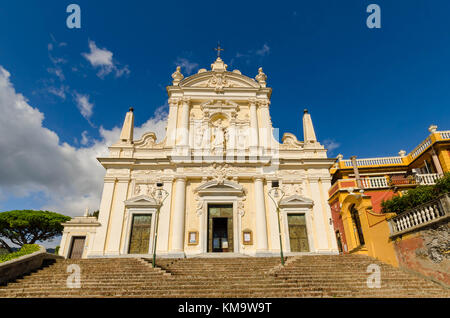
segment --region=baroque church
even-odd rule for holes
[[[274,135],[277,131],[272,125],[269,109],[272,89],[266,86],[267,77],[261,67],[254,79],[241,74],[239,70],[230,71],[220,57],[220,51],[210,70],[200,69],[197,74],[184,78],[178,66],[172,76],[172,85],[167,87],[169,112],[164,140],[158,141],[154,132],[146,132],[138,141],[133,137],[134,114],[132,108],[126,115],[119,141],[109,147],[109,157],[97,158],[106,171],[98,218],[86,214],[65,223],[59,254],[68,258],[121,257],[150,256],[156,248],[157,257],[189,257],[205,255],[219,255],[277,256],[280,252],[280,235],[283,250],[288,256],[297,253],[317,253],[334,254],[338,252],[330,208],[327,202],[331,179],[329,170],[336,160],[327,158],[326,149],[317,141],[310,114],[305,110],[303,114],[304,141],[300,141],[292,133],[285,133],[280,143]],[[270,199],[269,192],[272,188],[281,189],[284,195],[279,201]],[[164,193],[164,201],[154,193]],[[279,220],[275,201],[279,207]]]

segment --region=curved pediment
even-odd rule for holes
[[[217,180],[213,180],[206,182],[195,189],[195,190],[200,196],[205,195],[231,195],[240,196],[245,194],[242,186],[237,183],[228,180],[224,180],[222,183]]]
[[[288,197],[283,198],[283,199],[280,203],[280,207],[286,208],[293,207],[298,207],[309,208],[313,206],[314,205],[314,201],[312,200],[296,194]]]
[[[155,209],[158,205],[156,201],[154,199],[147,195],[140,195],[129,199],[124,202],[126,207],[155,207]]]
[[[208,71],[193,75],[182,80],[179,85],[182,87],[188,87],[211,88],[217,89],[232,88],[260,88],[260,84],[254,80],[248,77],[243,75],[236,72],[229,72],[227,71],[223,72]]]

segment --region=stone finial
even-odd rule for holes
[[[266,83],[267,77],[265,73],[264,74],[263,69],[261,66],[258,70],[258,74],[255,78],[261,86],[262,87],[266,87]]]
[[[341,161],[343,159],[343,155],[342,154],[338,154],[337,157],[338,161]]]
[[[89,215],[89,209],[90,208],[86,207],[84,215],[84,217],[88,217]]]
[[[131,106],[128,113],[127,111],[121,132],[120,139],[122,142],[133,143],[133,139],[134,121],[134,110]]]
[[[176,70],[172,75],[173,81],[173,85],[175,86],[179,84],[180,82],[184,77],[182,73],[181,72],[181,67],[177,65]]]
[[[428,129],[430,133],[435,133],[438,127],[437,125],[430,125],[430,127]]]
[[[314,128],[312,121],[311,116],[309,113],[305,112],[303,116],[303,128],[304,142],[307,143],[316,143],[317,141]]]
[[[404,150],[400,150],[398,153],[400,157],[405,157],[406,155],[406,151]]]
[[[228,65],[224,63],[222,59],[219,57],[218,56],[216,60],[212,65],[211,63],[211,67],[212,71],[219,72],[223,72],[227,70]]]

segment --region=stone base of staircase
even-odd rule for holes
[[[156,263],[157,267],[153,268],[151,264],[151,256],[144,258],[103,258],[72,260],[57,259],[51,264],[4,286],[0,286],[0,297],[113,297],[226,298],[345,297],[450,297],[450,290],[423,278],[415,276],[366,256],[348,255],[305,255],[285,258],[285,266],[280,266],[280,259],[276,257],[224,257],[158,258]],[[378,264],[381,274],[381,288],[369,288],[367,284],[368,274],[367,269],[370,264]],[[79,265],[81,288],[68,288],[67,279],[71,273],[67,272],[68,266],[74,264]]]

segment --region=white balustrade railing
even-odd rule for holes
[[[413,159],[415,158],[423,152],[432,142],[430,137],[429,137],[424,141],[411,152],[411,156]]]
[[[384,176],[380,176],[382,177],[376,177],[362,178],[361,181],[362,187],[367,189],[368,188],[385,188],[389,187],[388,181],[386,177]]]
[[[450,216],[450,199],[447,193],[437,199],[407,211],[389,220],[391,232],[391,237],[418,229],[431,223],[434,223]]]
[[[402,164],[403,162],[402,157],[398,156],[396,157],[388,157],[372,158],[358,159],[356,160],[357,166],[372,166],[385,165]],[[353,165],[351,160],[342,160],[344,163],[346,167],[352,167]]]
[[[426,185],[434,185],[439,178],[439,175],[437,174],[418,174],[415,176],[417,184]]]
[[[450,139],[450,131],[443,131],[439,132],[441,136],[442,139]]]

